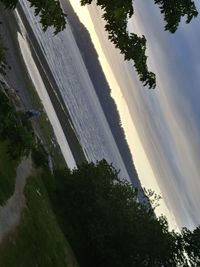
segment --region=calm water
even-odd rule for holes
[[[54,37],[51,29],[44,33],[30,10],[27,6],[26,2],[22,0],[21,3],[28,19],[38,40],[52,72],[58,85],[60,91],[66,106],[69,112],[80,141],[90,161],[96,161],[105,158],[108,162],[113,164],[116,168],[121,170],[121,176],[129,179],[128,174],[109,127],[95,92],[87,71],[69,25],[67,27],[65,31]]]

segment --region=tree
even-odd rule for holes
[[[159,4],[158,5],[162,14],[164,14],[164,20],[166,21],[165,30],[167,30],[173,33],[177,30],[179,24],[181,19],[181,17],[186,17],[186,23],[188,23],[195,17],[197,17],[198,13],[195,6],[194,2],[190,0],[180,0],[172,1],[158,0],[154,0],[155,4]]]
[[[154,73],[148,70],[146,51],[146,40],[144,36],[138,36],[137,34],[128,32],[127,27],[128,19],[133,16],[134,10],[132,0],[97,0],[96,3],[103,11],[103,17],[106,22],[105,29],[108,33],[108,37],[115,47],[119,49],[125,60],[132,60],[140,80],[144,86],[148,86],[150,89],[156,87],[156,77]],[[198,15],[198,13],[194,3],[192,0],[154,0],[154,3],[159,6],[161,12],[164,16],[164,20],[166,21],[165,29],[173,33],[176,31],[180,22],[182,17],[186,17],[186,23],[189,23],[192,19]],[[35,8],[35,15],[39,15],[44,31],[50,26],[53,26],[55,30],[55,34],[64,29],[66,24],[65,16],[58,0],[27,0],[31,6]],[[6,8],[15,8],[19,0],[0,0]],[[80,0],[82,5],[92,4],[93,0]]]
[[[40,21],[43,27],[44,32],[48,27],[52,26],[55,30],[55,34],[56,34],[64,29],[66,25],[66,20],[65,18],[66,16],[63,11],[58,0],[26,0],[30,3],[30,7],[34,7],[36,16],[39,15],[40,17]],[[6,8],[12,9],[16,8],[18,1],[19,0],[0,0]]]
[[[134,10],[132,0],[108,0],[110,1],[102,0],[97,0],[96,3],[103,11],[103,17],[106,22],[105,29],[108,33],[108,37],[115,46],[117,48],[118,48],[123,55],[125,60],[132,60],[140,80],[144,86],[148,85],[149,88],[155,88],[156,84],[156,79],[155,74],[149,71],[147,65],[147,56],[145,55],[146,49],[146,40],[144,36],[140,37],[134,33],[128,33],[127,27],[128,19],[134,14]],[[162,14],[164,14],[164,19],[166,22],[165,30],[169,30],[172,34],[176,31],[180,21],[182,17],[187,16],[186,22],[189,23],[192,19],[198,15],[194,2],[190,0],[155,0],[154,3],[159,5]],[[91,4],[93,0],[81,0],[81,5]]]
[[[7,61],[6,58],[6,50],[7,50],[4,46],[3,44],[1,34],[0,36],[0,74],[1,74],[5,76],[6,74],[6,70],[8,67]]]
[[[55,172],[55,188],[50,194],[53,204],[55,212],[59,218],[60,225],[74,251],[79,262],[80,266],[87,267],[93,266],[98,267],[102,266],[107,267],[120,267],[124,266],[129,267],[143,267],[147,266],[154,267],[162,267],[189,266],[188,260],[183,250],[190,251],[186,247],[186,238],[181,234],[169,230],[166,218],[162,216],[158,218],[155,215],[149,202],[145,200],[145,204],[137,202],[137,190],[132,187],[127,181],[120,179],[116,170],[104,160],[96,163],[86,163],[71,171],[60,170]],[[191,246],[192,255],[198,255],[200,245],[198,240],[197,247]]]
[[[189,258],[190,262],[190,266],[193,267],[200,266],[200,226],[197,227],[197,228],[192,231],[186,228],[183,228],[182,230],[182,234],[184,242],[184,249],[186,252]]]
[[[8,149],[7,153],[8,153],[11,159],[19,159],[24,156],[28,156],[28,155],[33,147],[34,143],[34,141],[32,129],[30,121],[28,121],[25,117],[23,113],[19,112],[16,111],[13,105],[7,96],[2,92],[0,92],[0,141],[5,142],[5,140],[8,144]]]

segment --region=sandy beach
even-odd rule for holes
[[[18,11],[28,33],[28,39],[31,50],[32,55],[35,62],[39,71],[58,118],[61,125],[66,138],[71,150],[74,158],[77,164],[80,164],[86,160],[84,153],[78,139],[76,132],[74,131],[73,124],[69,116],[68,112],[63,104],[57,85],[46,61],[43,55],[36,39],[20,6],[18,6]],[[29,92],[26,87],[27,85],[26,80],[27,70],[22,57],[17,39],[17,34],[20,30],[16,22],[13,12],[5,11],[1,9],[1,20],[3,24],[1,27],[1,32],[5,45],[8,49],[7,58],[8,63],[11,67],[11,71],[8,71],[8,74],[6,78],[12,87],[19,91],[19,95],[26,109],[32,109],[32,104],[30,99]]]

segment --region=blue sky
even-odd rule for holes
[[[150,120],[154,123],[162,117],[162,121],[159,126],[154,128],[154,137],[157,139],[153,142],[158,148],[158,152],[152,149],[152,145],[149,146],[152,162],[154,161],[156,175],[166,200],[173,211],[179,224],[191,227],[200,223],[200,217],[198,205],[200,199],[199,174],[200,144],[199,140],[200,132],[200,107],[199,103],[200,89],[199,75],[200,73],[200,54],[198,49],[198,45],[200,40],[199,29],[199,17],[190,24],[181,23],[177,33],[173,35],[163,31],[163,22],[158,10],[152,5],[140,1],[140,5],[136,5],[135,13],[140,15],[135,17],[134,22],[130,22],[130,29],[134,29],[134,23],[139,33],[143,33],[147,37],[148,43],[149,62],[153,69],[157,75],[158,85],[156,91],[157,103],[150,104],[152,109],[154,105],[160,105],[160,109],[155,115],[154,119],[152,113]],[[149,144],[148,133],[145,142]]]
[[[200,54],[199,50],[200,36],[200,16],[189,24],[182,22],[175,35],[164,31],[164,22],[157,6],[153,5],[153,1],[138,0],[134,1],[135,13],[134,17],[129,24],[129,29],[146,36],[148,43],[147,51],[149,68],[157,74],[157,86],[155,90],[149,90],[141,85],[131,63],[125,63],[117,50],[110,44],[104,31],[100,13],[94,5],[89,8],[95,31],[100,43],[100,47],[96,46],[102,64],[101,49],[111,69],[103,68],[108,80],[113,75],[116,83],[109,82],[115,99],[121,113],[122,123],[127,134],[127,139],[133,155],[141,179],[148,180],[150,186],[154,184],[153,179],[156,179],[160,190],[168,208],[174,215],[178,225],[192,228],[200,223],[200,214],[198,206],[200,202],[200,124],[200,107],[199,103],[200,95]],[[145,153],[140,155],[137,151],[138,142],[135,135],[130,133],[134,131],[135,127]],[[146,167],[149,163],[152,171]],[[125,106],[121,107],[122,100]],[[142,172],[143,168],[149,171]],[[91,29],[91,35],[95,35]],[[98,42],[93,38],[94,43]]]

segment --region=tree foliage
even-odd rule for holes
[[[1,73],[4,77],[6,75],[6,71],[8,67],[7,61],[6,58],[6,52],[7,50],[2,41],[2,37],[0,34],[0,75]]]
[[[151,88],[155,88],[156,82],[155,74],[149,71],[147,65],[147,56],[145,55],[146,47],[146,40],[144,36],[141,37],[134,33],[129,33],[127,29],[128,20],[134,13],[133,5],[132,4],[132,0],[116,1],[118,0],[102,1],[100,0],[95,3],[102,8],[103,12],[103,17],[106,22],[105,29],[108,33],[108,37],[115,46],[117,48],[118,48],[123,55],[125,60],[133,60],[135,68],[138,73],[140,81],[145,85],[147,85]],[[91,0],[81,0],[81,5],[89,4],[93,1]]]
[[[32,132],[32,128],[30,122],[25,118],[25,114],[16,111],[11,102],[8,98],[4,93],[0,92],[0,141],[4,141],[8,142],[8,152],[9,156],[13,159],[19,159],[20,157],[27,156],[30,152],[34,144],[34,141]]]
[[[132,0],[97,0],[96,3],[103,11],[103,17],[106,22],[105,29],[108,33],[108,37],[115,47],[119,49],[125,60],[132,61],[140,79],[144,86],[148,86],[150,89],[156,87],[156,77],[154,73],[148,70],[146,51],[146,41],[145,36],[138,36],[137,34],[128,32],[127,27],[128,19],[132,17],[134,13],[134,10]],[[186,17],[186,23],[189,23],[192,19],[198,15],[196,7],[192,0],[154,0],[154,3],[159,6],[161,13],[164,17],[165,23],[166,21],[165,29],[173,33],[176,31],[180,22],[182,17]],[[55,30],[55,34],[64,29],[66,25],[65,15],[61,7],[59,0],[27,0],[30,4],[30,6],[35,8],[35,15],[40,15],[40,21],[43,27],[45,31],[49,26],[53,26]],[[6,7],[11,9],[16,7],[18,0],[0,0],[4,5]],[[80,0],[82,5],[91,4],[94,0]]]
[[[158,4],[159,7],[161,12],[164,16],[164,19],[166,23],[165,28],[165,30],[167,30],[173,33],[177,30],[178,27],[182,17],[186,17],[186,23],[190,23],[191,20],[195,17],[197,17],[198,13],[195,6],[194,2],[190,0],[178,0],[174,1],[158,0],[154,0],[155,4]]]
[[[60,170],[55,172],[55,186],[50,195],[55,212],[58,216],[61,227],[74,251],[81,267],[87,267],[93,266],[98,267],[120,267],[124,266],[129,267],[162,267],[189,266],[189,262],[183,251],[193,251],[189,255],[191,259],[198,255],[200,245],[198,242],[196,247],[185,237],[181,234],[169,230],[166,218],[162,216],[158,218],[155,215],[150,202],[144,201],[145,205],[137,201],[137,190],[132,187],[127,181],[119,179],[117,171],[103,159],[96,164],[92,163],[83,164],[73,171],[67,170]],[[187,228],[183,233],[190,233]],[[45,181],[49,185],[49,178]],[[198,236],[195,231],[194,235]]]
[[[145,87],[147,84],[149,88],[155,88],[156,84],[156,79],[155,74],[148,70],[147,63],[147,56],[145,55],[146,49],[146,40],[144,36],[139,36],[134,33],[129,33],[127,29],[128,19],[134,14],[134,10],[132,0],[122,0],[124,1],[116,0],[97,0],[96,3],[103,11],[103,17],[106,22],[105,29],[108,33],[108,37],[115,46],[117,48],[118,48],[123,55],[125,60],[132,60],[140,80]],[[159,5],[161,12],[164,16],[164,19],[166,22],[165,30],[169,30],[172,34],[176,31],[182,17],[186,16],[186,22],[189,23],[192,19],[198,15],[194,2],[190,0],[168,0],[170,1],[162,0],[155,0],[154,3]],[[82,5],[90,4],[94,1],[90,0],[81,0]]]
[[[182,234],[184,242],[184,248],[190,260],[190,266],[193,267],[200,266],[200,226],[197,227],[197,228],[192,231],[186,228],[183,228],[182,230]]]
[[[66,16],[63,11],[60,4],[59,0],[27,0],[30,4],[31,7],[34,7],[36,16],[39,15],[40,17],[40,21],[43,27],[44,32],[48,27],[52,26],[55,30],[55,34],[56,34],[64,29],[66,25]],[[0,0],[6,8],[13,9],[17,6],[18,0]]]

